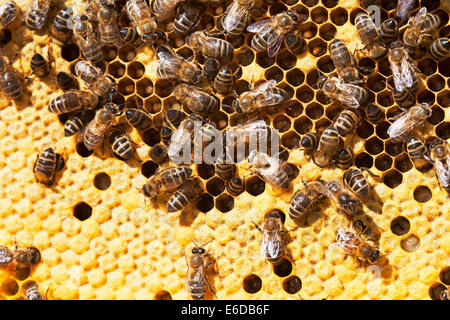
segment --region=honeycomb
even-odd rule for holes
[[[280,193],[241,166],[237,171],[246,181],[246,191],[237,197],[230,196],[211,165],[191,165],[205,184],[205,193],[188,213],[168,213],[164,210],[168,196],[161,196],[155,208],[147,203],[139,189],[160,167],[148,157],[151,147],[159,143],[163,112],[171,108],[183,108],[171,94],[174,82],[157,78],[155,57],[151,47],[104,48],[105,71],[117,81],[122,103],[141,106],[152,116],[153,126],[143,134],[132,128],[126,129],[138,146],[136,150],[141,162],[131,163],[118,160],[111,151],[97,150],[92,155],[81,148],[74,137],[64,137],[63,129],[64,117],[49,113],[46,107],[49,101],[62,93],[57,87],[54,75],[59,71],[73,72],[73,65],[81,57],[74,43],[60,48],[48,38],[50,21],[42,31],[29,32],[17,18],[8,29],[13,30],[11,41],[4,45],[4,56],[10,58],[19,53],[12,66],[23,75],[30,75],[30,59],[36,51],[46,56],[48,49],[53,60],[51,74],[43,79],[32,76],[26,82],[25,96],[19,101],[10,101],[2,95],[0,100],[0,238],[4,246],[24,248],[33,245],[41,251],[42,261],[23,276],[0,268],[1,299],[17,299],[23,297],[21,286],[28,281],[35,281],[49,299],[189,299],[183,285],[187,274],[185,254],[193,245],[191,238],[200,243],[211,241],[206,248],[216,259],[215,268],[206,275],[219,299],[438,299],[440,292],[450,285],[450,207],[447,193],[438,185],[433,168],[423,173],[416,170],[401,145],[389,141],[386,131],[398,109],[387,86],[393,79],[387,58],[376,62],[363,54],[354,25],[354,17],[361,11],[358,0],[282,0],[266,6],[253,20],[260,20],[294,7],[303,17],[298,30],[307,42],[306,52],[295,57],[284,48],[272,59],[264,52],[255,54],[250,47],[252,33],[231,41],[236,49],[232,65],[243,68],[235,87],[238,94],[247,90],[250,83],[273,78],[292,98],[276,108],[265,108],[259,115],[279,131],[286,161],[295,169],[290,190]],[[330,101],[315,87],[319,69],[324,75],[335,71],[327,47],[330,40],[340,38],[356,56],[359,66],[365,67],[366,87],[370,92],[370,101],[379,104],[386,112],[385,120],[376,125],[364,120],[356,130],[353,148],[356,167],[366,167],[379,176],[367,178],[384,205],[380,214],[364,209],[382,231],[379,243],[385,260],[381,270],[363,265],[356,258],[328,250],[339,227],[348,227],[348,223],[330,203],[321,204],[301,225],[286,217],[284,224],[288,257],[279,265],[274,267],[259,256],[260,235],[252,223],[262,224],[265,213],[277,209],[287,216],[290,197],[305,181],[335,179],[344,173],[334,166],[322,170],[314,164],[307,152],[297,147],[303,135],[311,131],[323,131],[344,107]],[[450,138],[449,86],[450,59],[435,63],[425,51],[414,57],[422,74],[417,100],[432,105],[433,114],[420,130],[427,142],[432,137]],[[36,154],[51,146],[64,155],[66,163],[52,187],[46,188],[36,183],[32,172]],[[243,123],[247,119],[228,108],[234,98],[218,96],[223,104],[211,120],[220,130]],[[446,0],[420,0],[417,4],[440,16],[443,21],[438,32],[441,37],[449,33],[448,10],[440,7]],[[212,6],[202,17],[198,29],[213,30],[226,5]],[[167,33],[170,45],[183,57],[192,56],[192,50],[171,31],[173,23],[161,26]],[[381,20],[394,16],[397,1],[381,0]],[[73,2],[53,0],[48,20],[52,21],[59,9]],[[23,12],[28,0],[15,0]],[[127,18],[122,16],[121,23],[128,23]]]

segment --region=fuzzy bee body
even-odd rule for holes
[[[152,160],[156,163],[160,165],[168,160],[168,152],[167,148],[164,144],[158,143],[151,148],[149,155]]]
[[[355,25],[360,38],[362,43],[368,50],[370,57],[376,60],[380,59],[385,56],[387,50],[382,44],[381,39],[377,31],[375,24],[372,20],[367,13],[359,13],[355,19]]]
[[[237,196],[241,194],[245,189],[245,182],[242,178],[238,177],[236,177],[229,179],[226,183],[226,189],[229,194],[233,196]]]
[[[167,212],[174,212],[182,210],[199,198],[203,192],[203,189],[198,180],[194,179],[187,182],[180,186],[176,192],[171,196],[167,204]]]
[[[62,71],[57,73],[56,77],[56,81],[59,88],[63,90],[76,89],[78,88],[78,83],[76,79],[70,74]]]
[[[35,174],[36,181],[46,186],[51,186],[54,181],[55,173],[61,170],[64,166],[64,161],[63,157],[59,154],[54,152],[53,148],[47,148],[43,153],[39,154],[33,168],[34,176]]]
[[[416,168],[420,171],[425,170],[430,167],[430,164],[428,155],[428,151],[426,147],[424,142],[419,138],[414,136],[412,136],[407,139],[406,144],[406,150],[410,159],[413,163]]]
[[[25,283],[22,290],[23,290],[26,300],[45,300],[44,296],[41,293],[39,289],[39,287],[37,283],[33,281],[27,281],[29,282]]]
[[[313,160],[315,164],[322,168],[326,167],[331,164],[332,159],[338,150],[340,145],[341,140],[337,131],[334,127],[327,127],[320,137],[318,145],[313,157]]]
[[[83,112],[82,113],[75,115],[67,120],[64,125],[64,134],[66,137],[75,135],[76,134],[82,131],[83,129],[87,124],[90,120],[87,114]]]
[[[47,18],[49,9],[51,4],[51,0],[32,0],[28,8],[23,17],[23,20],[26,27],[31,30],[41,29],[44,25]]]
[[[31,69],[36,76],[41,77],[39,78],[44,77],[49,74],[50,68],[50,62],[46,60],[45,59],[41,54],[37,53],[35,54],[34,54],[31,60],[30,65]]]
[[[449,55],[450,49],[450,42],[449,38],[438,38],[433,42],[429,48],[429,51],[432,58],[437,61],[440,61],[444,59]]]
[[[296,33],[291,33],[286,36],[286,37],[284,41],[287,49],[290,53],[294,55],[298,55],[304,52],[306,48],[306,42],[304,38],[300,35]]]
[[[437,139],[431,143],[430,148],[430,157],[434,163],[435,171],[436,176],[439,183],[449,194],[450,192],[450,153],[447,142],[441,139]]]
[[[120,33],[120,29],[117,23],[118,18],[118,14],[115,10],[114,4],[109,6],[103,7],[98,11],[98,15],[97,17],[98,23],[99,37],[100,45],[106,45],[115,46],[119,48],[123,46],[123,41],[122,37]]]
[[[383,110],[375,104],[369,104],[366,109],[366,111],[365,113],[367,118],[371,123],[376,124],[377,124],[383,121],[385,117],[385,113],[384,110]]]
[[[110,131],[108,138],[111,148],[115,155],[124,160],[130,160],[133,155],[134,151],[131,140],[127,133],[119,129],[114,129]]]
[[[318,202],[326,196],[325,186],[323,181],[319,180],[320,181],[313,181],[306,184],[304,188],[296,191],[292,197],[290,201],[289,212],[289,216],[294,220],[298,219],[305,216],[311,212]]]
[[[77,110],[84,107],[93,109],[98,103],[98,96],[90,91],[84,91],[70,90],[50,101],[48,106],[48,110],[53,113],[60,114],[66,113]]]
[[[226,95],[231,92],[232,89],[234,84],[234,76],[230,68],[228,67],[222,67],[224,68],[220,69],[216,76],[214,80],[213,87],[214,91],[219,93],[223,95]]]
[[[199,6],[188,4],[182,4],[177,16],[174,22],[174,33],[178,35],[182,35],[187,34],[191,30],[197,25],[201,15],[201,7]]]
[[[357,168],[352,168],[344,172],[343,178],[344,184],[348,190],[352,191],[356,195],[362,197],[367,197],[370,192],[370,186],[367,180],[361,170]]]
[[[338,39],[335,39],[330,42],[329,47],[330,55],[337,72],[340,79],[347,83],[351,83],[359,80],[359,73],[355,66],[355,59],[350,53],[343,41]]]
[[[300,144],[303,149],[310,150],[315,150],[317,147],[319,143],[320,136],[315,132],[308,132],[310,133],[306,133],[302,138],[300,142]]]
[[[274,265],[278,265],[285,256],[285,245],[283,240],[280,235],[285,232],[282,228],[282,221],[281,216],[277,210],[274,210],[267,213],[264,218],[264,223],[262,228],[255,224],[254,224],[258,231],[262,232],[262,238],[260,244],[260,255]]]
[[[175,167],[169,167],[162,170],[158,172],[148,180],[146,184],[143,186],[142,190],[145,196],[150,198],[154,198],[158,193],[172,190],[177,188],[189,179],[192,174],[193,170],[191,168],[182,166],[177,166]]]
[[[224,180],[227,180],[233,177],[236,171],[236,166],[227,152],[220,154],[215,164],[215,171],[218,176]]]
[[[337,167],[344,170],[347,169],[353,165],[354,161],[354,159],[353,154],[351,150],[347,148],[346,148],[339,150],[336,154],[334,159]]]
[[[362,114],[356,109],[346,109],[341,112],[333,123],[334,128],[336,129],[340,136],[344,137],[353,132],[357,125],[358,125],[362,118]]]
[[[84,144],[87,149],[92,151],[99,146],[105,134],[109,128],[113,125],[114,121],[114,115],[108,110],[104,108],[97,110],[94,119],[89,122],[86,127],[84,134]]]
[[[68,23],[73,16],[73,12],[72,7],[65,7],[58,12],[53,22],[51,27],[51,31],[52,37],[57,40],[58,45],[62,46],[66,43],[70,36],[72,31],[68,26]]]
[[[125,112],[126,119],[131,126],[141,131],[145,131],[145,130],[149,129],[152,123],[152,118],[144,111],[140,109],[129,108]]]
[[[17,100],[15,99],[20,99],[24,91],[23,85],[20,78],[18,74],[12,67],[8,65],[2,57],[0,57],[0,87],[4,95],[10,99]]]
[[[394,18],[390,18],[382,22],[379,29],[380,36],[382,40],[385,44],[388,44],[396,39],[397,35],[398,24]]]
[[[9,24],[13,22],[18,15],[19,14],[19,10],[17,6],[14,1],[7,1],[0,5],[0,29],[4,29],[8,27]]]

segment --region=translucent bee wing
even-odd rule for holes
[[[160,61],[165,61],[169,62],[170,61],[177,60],[177,58],[175,56],[168,52],[164,51],[161,51],[157,53],[157,55]]]
[[[360,106],[359,102],[358,101],[355,96],[349,93],[349,87],[353,85],[349,84],[341,83],[337,82],[336,85],[339,89],[340,93],[335,94],[335,98],[345,105],[354,108],[359,108]]]
[[[268,55],[269,57],[273,57],[277,54],[280,49],[284,39],[286,35],[286,32],[281,33],[283,34],[277,35],[273,35],[269,36],[268,41]]]
[[[263,92],[270,88],[274,87],[277,83],[277,81],[272,79],[270,80],[268,80],[254,87],[251,91],[258,93]]]
[[[234,1],[228,8],[226,12],[225,13],[225,17],[223,21],[223,28],[227,31],[232,31],[238,26],[240,22],[243,18],[245,16],[248,14],[248,9],[244,7],[240,6],[239,7],[238,1]]]
[[[247,27],[247,31],[250,32],[254,33],[261,32],[265,29],[271,27],[267,24],[273,19],[270,18],[255,22],[251,24]]]
[[[35,15],[36,23],[36,29],[40,29],[44,26],[47,16],[47,14],[41,14],[46,12],[48,13],[48,11],[50,7],[50,3],[49,3],[43,7],[42,13],[37,15],[36,12],[36,8],[41,8],[41,5],[39,4],[39,0],[33,0],[30,4],[27,10],[23,15],[23,20],[27,20],[26,19],[30,13],[34,13],[32,14]]]
[[[281,249],[281,243],[280,239],[275,239],[271,241],[270,240],[268,247],[268,254],[269,254],[271,258],[275,258],[278,256]]]
[[[387,130],[388,135],[392,138],[398,137],[402,134],[407,130],[408,130],[413,126],[409,120],[409,118],[408,114],[404,114],[399,118],[392,123]]]
[[[280,240],[278,236],[273,237],[273,236],[264,231],[260,246],[260,253],[263,258],[265,258],[269,256],[272,258],[276,258],[278,255],[281,246],[280,245]]]
[[[447,161],[447,163],[446,167],[441,161],[436,161],[435,164],[435,170],[437,178],[440,184],[445,188],[449,187],[450,185],[450,157],[448,157],[446,163]]]
[[[407,57],[402,58],[401,67],[400,69],[396,64],[391,64],[391,68],[392,70],[395,88],[396,90],[400,92],[407,88],[411,87],[413,84],[414,80],[413,76],[413,72],[414,72],[407,59]]]
[[[360,32],[358,33],[362,43],[367,47],[371,47],[373,44],[373,42],[377,41],[378,37],[378,33],[376,29],[376,26],[370,17],[366,20],[365,31],[366,32]]]
[[[410,18],[409,24],[411,25],[415,25],[419,26],[424,22],[428,12],[426,7],[422,7],[417,13],[415,16]]]
[[[177,155],[178,153],[183,147],[191,138],[191,133],[183,127],[180,124],[180,127],[176,130],[172,134],[168,149],[168,156],[172,158],[173,157]]]

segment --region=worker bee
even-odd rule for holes
[[[380,107],[375,104],[369,104],[366,109],[365,112],[367,120],[374,124],[377,124],[381,122],[385,119],[385,112]]]
[[[339,150],[334,157],[334,161],[336,166],[339,168],[344,170],[349,168],[349,167],[353,165],[354,161],[354,159],[353,154],[351,150],[347,148],[342,148],[344,149]]]
[[[305,51],[306,47],[306,42],[304,38],[300,35],[297,33],[289,33],[285,38],[284,42],[287,49],[290,53],[294,55],[298,55]]]
[[[174,33],[177,35],[182,35],[186,34],[196,26],[200,20],[202,10],[202,6],[189,3],[183,3],[180,8],[177,16],[174,21]]]
[[[406,150],[410,159],[413,163],[417,170],[424,171],[430,167],[430,159],[428,156],[428,151],[426,147],[424,142],[419,138],[414,136],[412,136],[407,139],[406,144]]]
[[[76,89],[80,88],[77,81],[71,74],[64,72],[61,71],[57,73],[56,78],[56,82],[59,88],[63,90]]]
[[[236,197],[242,193],[245,189],[245,180],[239,177],[232,177],[234,178],[228,180],[225,184],[227,192],[231,195]]]
[[[268,80],[256,86],[249,91],[243,92],[237,99],[233,101],[232,106],[236,112],[241,113],[250,113],[255,112],[258,108],[262,107],[273,106],[279,104],[288,98],[287,92],[283,89],[276,87],[276,80]]]
[[[135,45],[139,42],[141,41],[140,37],[135,27],[122,27],[119,32],[122,39],[122,46],[129,45]]]
[[[262,233],[262,238],[260,244],[260,256],[266,259],[274,265],[279,264],[285,255],[285,245],[281,235],[287,232],[283,228],[283,224],[282,219],[280,214],[277,210],[273,210],[265,214],[263,227],[261,228],[255,223],[253,222],[257,230]]]
[[[250,17],[249,12],[250,8],[254,5],[254,0],[234,0],[227,8],[225,12],[219,19],[219,23],[226,33],[231,36],[236,37],[240,35],[245,29]]]
[[[145,131],[150,128],[150,127],[152,123],[152,119],[148,114],[148,113],[140,109],[132,108],[128,108],[125,112],[126,119],[130,125],[138,130],[143,131]]]
[[[111,4],[101,8],[98,12],[97,21],[98,19],[98,25],[99,37],[100,45],[107,45],[119,47],[119,48],[123,46],[123,41],[117,21],[118,21],[118,14],[115,10],[115,4]]]
[[[165,144],[169,144],[173,131],[178,127],[181,122],[186,116],[186,115],[183,111],[175,109],[169,109],[168,111],[164,113],[163,122],[163,124],[160,133],[161,141],[165,143]]]
[[[449,153],[447,142],[440,139],[438,139],[430,144],[430,157],[434,164],[436,176],[441,186],[448,192],[450,192],[450,151]]]
[[[371,192],[371,188],[367,180],[362,172],[359,168],[353,168],[345,171],[343,177],[344,186],[356,195],[364,198],[369,196]]]
[[[88,7],[86,9],[85,13],[89,18],[90,21],[97,22],[97,15],[99,11],[103,8],[114,5],[115,0],[90,0],[89,3]]]
[[[155,14],[157,18],[158,22],[164,21],[165,20],[172,15],[178,5],[181,1],[182,0],[154,0],[152,3],[152,10]]]
[[[324,75],[318,78],[318,88],[323,90],[326,95],[331,98],[337,100],[346,106],[354,108],[358,108],[366,104],[368,100],[368,95],[367,91],[363,88],[354,84],[346,83],[336,77],[332,76],[326,76]]]
[[[394,42],[390,47],[389,51],[388,60],[389,60],[393,76],[394,83],[396,91],[400,92],[406,89],[412,92],[416,91],[418,87],[418,77],[415,71],[414,65],[413,65],[408,53],[403,46],[402,42]]]
[[[169,199],[167,205],[167,212],[176,212],[185,209],[189,204],[193,203],[201,196],[203,192],[203,188],[200,183],[198,179],[193,179],[186,182],[179,187],[176,191]]]
[[[215,171],[218,176],[224,180],[228,180],[233,177],[236,171],[236,165],[227,152],[223,152],[218,158],[215,164]]]
[[[45,60],[45,59],[41,54],[37,53],[36,54],[35,53],[31,59],[30,66],[30,67],[33,73],[40,78],[45,76],[49,74],[50,66],[50,54],[49,57],[49,61]]]
[[[450,42],[449,38],[438,38],[433,42],[429,48],[429,50],[431,57],[437,61],[441,61],[442,60],[448,56],[450,51]]]
[[[263,120],[257,120],[245,124],[231,127],[226,129],[224,133],[226,138],[227,146],[230,150],[235,146],[240,145],[244,145],[252,141],[257,141],[258,137],[261,140],[268,137],[270,128]]]
[[[13,253],[8,247],[4,246],[0,246],[0,268],[5,268],[9,266],[13,259]]]
[[[441,292],[440,297],[441,300],[450,300],[450,287],[449,285],[446,289]]]
[[[27,281],[22,287],[23,293],[25,296],[26,300],[45,300],[43,296],[40,292],[38,284],[34,281]]]
[[[168,160],[168,152],[167,148],[164,144],[158,143],[152,147],[149,153],[150,158],[157,164],[160,165]]]
[[[350,53],[343,41],[338,39],[335,39],[330,42],[329,46],[330,56],[336,69],[338,75],[340,79],[347,83],[357,82],[360,78],[359,73],[355,65],[355,59]]]
[[[52,37],[56,39],[58,44],[61,46],[65,44],[69,38],[71,34],[71,30],[68,25],[68,22],[72,19],[73,15],[73,11],[72,7],[65,7],[58,12],[51,26],[51,31]]]
[[[397,104],[401,107],[409,107],[413,105],[416,101],[415,93],[414,93],[410,90],[406,89],[406,88],[401,91],[398,91],[394,88],[388,84],[388,87],[391,89],[393,98],[396,104]],[[414,88],[416,85],[414,84],[413,85]],[[417,87],[418,86],[418,82],[417,80]]]
[[[376,60],[380,59],[386,54],[387,50],[382,44],[381,39],[377,31],[375,23],[372,20],[367,13],[359,13],[355,19],[355,25],[360,38],[362,43],[367,49],[370,57]]]
[[[17,249],[17,244],[14,252],[12,264],[10,264],[10,267],[14,270],[18,270],[31,267],[32,266],[38,264],[41,260],[41,254],[39,250],[35,247],[31,246],[29,247],[25,250],[21,249]]]
[[[325,183],[321,180],[317,180],[319,181],[314,181],[304,184],[304,188],[296,191],[292,197],[290,201],[289,212],[289,216],[294,220],[298,219],[305,216],[310,213],[320,200],[324,199],[326,196]]]
[[[180,80],[184,82],[196,84],[200,82],[203,79],[202,70],[197,64],[188,61],[176,54],[175,53],[161,50],[158,50],[159,65],[157,70],[157,74],[159,78],[172,80]]]
[[[409,14],[414,8],[414,7],[416,0],[399,0],[397,4],[396,10],[396,14],[402,21],[406,21],[408,19],[409,15]]]
[[[87,15],[77,15],[74,20],[73,30],[77,45],[85,58],[91,62],[97,64],[103,61],[103,54],[100,45],[94,32],[92,24],[89,21]]]
[[[194,241],[195,246],[192,250],[189,258],[186,254],[186,259],[188,270],[185,285],[187,291],[193,300],[200,300],[204,299],[206,290],[207,285],[209,290],[214,296],[215,294],[210,285],[206,275],[205,274],[205,270],[212,266],[216,260],[212,258],[211,254],[206,252],[204,248],[205,244],[200,248]]]
[[[391,124],[387,130],[388,135],[390,136],[391,140],[395,142],[399,142],[404,141],[415,127],[423,125],[423,121],[430,117],[432,113],[431,107],[426,103],[421,103],[421,104],[414,106],[400,114],[395,121]]]
[[[201,127],[201,131],[200,134],[194,134],[193,143],[194,141],[194,147],[200,149],[201,147],[202,153],[206,146],[215,141],[220,142],[216,140],[223,138],[222,135],[215,124],[210,122],[205,124]],[[210,162],[215,161],[217,157],[211,154],[212,158]],[[194,152],[194,156],[198,155],[203,156],[203,154]],[[205,159],[200,159],[200,162],[207,160]],[[224,144],[220,143],[220,147]]]
[[[96,113],[94,119],[89,122],[85,129],[84,136],[84,144],[87,150],[94,150],[101,142],[105,134],[109,128],[113,125],[114,121],[114,116],[112,112],[105,108],[100,108]]]
[[[362,213],[363,211],[363,207],[361,201],[352,194],[347,191],[341,183],[335,180],[332,180],[327,183],[325,187],[327,196],[335,202],[338,207],[338,212],[343,215],[351,221],[354,221],[354,217]]]
[[[20,98],[24,91],[23,85],[20,78],[21,77],[0,55],[0,87],[4,95],[8,98],[16,100]]]
[[[50,9],[51,0],[32,0],[26,12],[24,13],[23,20],[26,27],[31,30],[41,29],[44,25],[48,15],[49,7]]]
[[[318,146],[320,137],[318,133],[314,132],[310,132],[306,134],[301,138],[300,145],[303,149],[310,150],[315,150],[317,147]]]
[[[55,153],[51,147],[38,155],[34,164],[33,171],[37,182],[42,184],[46,186],[50,186],[54,183],[55,173],[60,171],[64,166],[65,162],[63,157],[59,153]]]
[[[157,172],[151,177],[147,181],[142,188],[144,195],[149,198],[155,198],[158,194],[162,192],[171,191],[177,188],[189,179],[192,174],[193,170],[191,168],[184,166],[176,166],[162,169]]]
[[[337,246],[343,249],[345,252],[347,254],[355,256],[363,262],[367,262],[370,264],[374,264],[379,262],[380,256],[380,251],[376,247],[372,245],[367,241],[363,239],[357,234],[343,228],[338,228],[336,236],[336,242],[329,246]]]
[[[156,19],[152,16],[149,8],[145,0],[128,0],[126,4],[126,8],[129,16],[136,26],[137,32],[141,37],[143,41],[148,42],[153,42],[157,40],[157,28]]]
[[[208,58],[205,62],[203,68],[203,73],[206,78],[211,81],[214,81],[215,78],[220,69],[220,64],[218,60],[213,58]]]
[[[416,50],[415,49],[422,45],[428,45],[432,42],[432,37],[431,33],[438,28],[441,22],[439,16],[432,14],[427,13],[427,7],[422,7],[414,17],[410,17],[409,22],[408,20],[409,25],[406,29],[403,35],[403,42],[406,48],[412,53]]]
[[[129,160],[133,156],[134,150],[132,144],[134,144],[128,134],[122,130],[118,128],[113,128],[115,129],[110,130],[108,135],[108,139],[111,149],[118,158],[125,161]]]
[[[313,160],[315,164],[322,168],[329,166],[335,155],[339,149],[341,143],[341,139],[339,136],[338,131],[333,127],[331,126],[324,130],[324,131],[320,137],[318,145],[313,157]]]
[[[339,134],[340,136],[344,137],[351,133],[356,127],[360,122],[362,120],[362,116],[361,112],[357,109],[345,109],[337,117],[332,124]]]
[[[186,43],[189,47],[195,51],[199,52],[205,56],[215,58],[227,58],[231,60],[233,55],[234,49],[233,45],[229,42],[225,40],[211,36],[211,34],[205,31],[197,31],[189,35],[186,39]]]
[[[89,86],[97,95],[101,97],[105,97],[110,91],[114,85],[114,83],[108,76],[104,76],[100,68],[94,66],[88,61],[79,60],[75,64],[75,74]]]
[[[193,135],[197,125],[197,123],[201,125],[201,119],[192,115],[182,121],[177,129],[172,133],[170,141],[168,148],[168,156],[174,161],[178,156],[180,151],[184,148],[186,144],[191,143]]]
[[[98,96],[94,93],[90,91],[84,91],[70,90],[50,101],[48,105],[48,110],[53,113],[60,114],[71,112],[79,109],[84,107],[92,109],[96,107],[99,102]]]
[[[75,135],[76,134],[82,131],[85,126],[86,126],[88,122],[89,124],[90,118],[87,112],[82,112],[80,113],[75,115],[70,118],[65,122],[64,127],[64,134],[66,137]]]
[[[191,85],[185,84],[179,84],[173,89],[173,93],[174,97],[184,105],[194,112],[202,112],[209,113],[214,112],[219,110],[220,104],[217,98],[207,93],[202,91],[198,88]]]
[[[0,29],[4,29],[8,27],[9,24],[13,22],[18,15],[19,11],[18,7],[17,6],[14,1],[7,1],[0,5]]]
[[[386,44],[387,44],[395,40],[397,36],[398,25],[395,19],[393,18],[389,18],[391,19],[387,19],[381,23],[379,30],[379,33],[382,41]]]
[[[287,34],[296,27],[299,21],[299,16],[295,11],[291,10],[282,12],[270,18],[250,24],[247,28],[248,31],[256,34],[252,39],[251,44],[251,48],[257,52],[259,52],[267,50],[269,57],[274,57],[278,52]]]
[[[252,150],[248,157],[248,161],[252,168],[253,167],[261,178],[266,182],[277,188],[285,189],[289,188],[289,177],[286,171],[285,167],[280,159],[270,156],[265,153]]]
[[[220,69],[216,76],[214,80],[213,87],[214,92],[217,92],[223,95],[227,95],[231,92],[234,85],[234,75],[229,67],[222,67],[224,68]]]

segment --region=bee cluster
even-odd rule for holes
[[[137,162],[147,180],[140,190],[157,207],[159,198],[169,197],[165,204],[166,213],[199,210],[206,213],[214,207],[225,214],[233,209],[235,199],[245,191],[255,197],[265,191],[267,184],[274,192],[291,193],[288,212],[291,219],[300,225],[307,224],[308,216],[328,200],[353,230],[335,227],[336,241],[329,246],[339,249],[365,263],[387,268],[388,262],[380,248],[381,231],[367,212],[383,213],[383,203],[375,191],[372,181],[394,188],[402,183],[402,175],[413,167],[422,172],[433,170],[441,187],[450,193],[449,126],[442,108],[448,107],[448,90],[438,94],[448,83],[435,70],[448,77],[447,63],[450,47],[447,13],[427,2],[412,5],[407,1],[399,0],[397,7],[380,1],[361,1],[361,6],[348,13],[332,0],[306,1],[302,4],[295,1],[236,0],[230,1],[90,0],[84,8],[73,6],[61,8],[53,19],[47,19],[51,1],[32,0],[22,18],[29,30],[40,30],[48,20],[52,42],[61,48],[61,57],[70,62],[70,70],[52,72],[52,57],[35,53],[30,62],[31,73],[38,78],[53,77],[62,92],[48,102],[48,112],[55,114],[64,125],[64,137],[75,136],[76,150],[83,159],[95,153],[104,157],[109,147],[115,157],[129,164]],[[275,274],[286,276],[292,271],[291,259],[284,240],[284,213],[267,208],[262,227],[253,222],[256,229],[261,232],[260,255],[272,264]],[[215,295],[205,272],[217,260],[193,240],[194,246],[187,258],[187,289],[191,299],[203,299],[208,290]],[[51,147],[37,155],[33,170],[37,182],[48,188],[57,184],[57,175],[65,166],[70,155],[58,153]],[[290,154],[299,151],[318,168],[337,168],[343,172],[341,179],[304,181]],[[12,100],[21,100],[28,77],[19,74],[2,58],[0,62],[0,86],[4,95]],[[246,149],[245,160],[252,171],[249,178],[241,160],[237,162],[228,148],[248,147],[251,137],[270,137],[270,143],[278,142],[282,146],[277,154]],[[214,163],[197,164],[195,172],[191,164],[179,164],[186,145],[195,162],[194,148],[199,147],[202,152],[217,140],[231,142],[214,154]],[[359,37],[361,47],[352,53],[345,42],[335,38],[336,26],[343,26],[349,18]],[[20,13],[14,1],[8,1],[0,7],[1,42],[8,42],[7,27]],[[155,77],[148,77],[149,66],[136,58],[140,51],[150,49],[156,58]],[[261,289],[261,279],[254,274],[242,279],[245,292],[256,293]],[[146,160],[135,150],[139,146],[129,135],[132,130],[137,131],[145,144],[151,147]],[[291,276],[283,282],[283,289],[290,294],[298,293],[302,285],[298,276]],[[27,299],[43,299],[36,282],[30,281],[23,288]],[[303,71],[296,59],[306,55],[316,58],[316,69]],[[380,7],[382,23],[378,27],[365,8],[375,4]],[[256,81],[247,74],[250,65],[264,70],[264,76]],[[434,136],[424,137],[421,130],[425,123],[435,125]],[[364,141],[365,151],[354,156],[355,140]],[[292,190],[293,182],[298,176],[305,186]],[[442,300],[449,296],[442,290]],[[374,167],[380,174],[372,173]]]

